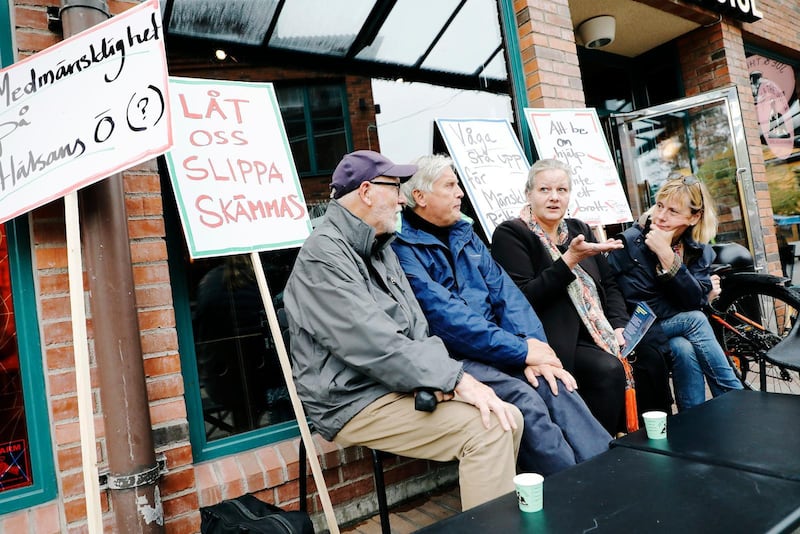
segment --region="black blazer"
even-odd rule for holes
[[[504,221],[495,230],[492,237],[492,256],[507,272],[529,300],[543,324],[548,341],[568,371],[572,372],[574,368],[574,354],[578,339],[585,331],[581,320],[569,297],[566,288],[576,277],[561,258],[555,262],[537,237],[520,218]],[[600,254],[580,261],[580,265],[595,281],[605,314],[613,328],[623,328],[629,319],[624,299],[614,279],[604,255]],[[581,233],[588,242],[596,242],[590,227],[582,221],[575,219],[566,219],[569,236],[567,243]]]

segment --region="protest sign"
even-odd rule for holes
[[[494,230],[501,222],[519,215],[521,207],[526,203],[524,189],[529,163],[507,119],[437,119],[436,123],[478,217],[480,223],[490,241]]]
[[[580,219],[591,225],[604,225],[632,221],[632,216],[625,194],[596,113],[595,109],[544,109],[526,108],[525,113],[539,158],[556,158],[570,165],[573,171],[571,200],[568,211],[568,216]]]
[[[293,380],[290,362],[261,260],[258,251],[300,246],[311,231],[311,224],[272,84],[172,77],[170,81],[170,104],[173,109],[174,146],[166,157],[190,256],[197,258],[249,253],[275,348],[300,431],[329,530],[333,534],[340,533],[308,422]]]
[[[0,71],[0,223],[5,221],[94,182],[163,153],[171,145],[169,109],[166,105],[167,73],[161,17],[157,0],[149,0],[125,12]]]
[[[272,84],[183,78],[170,79],[170,104],[173,110],[174,147],[166,156],[190,255],[195,258],[226,255],[299,246],[310,233],[311,225]]]

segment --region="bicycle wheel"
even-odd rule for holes
[[[719,340],[736,374],[747,388],[774,392],[800,394],[800,374],[797,370],[784,368],[766,361],[763,355],[789,333],[800,312],[800,294],[789,288],[777,285],[744,284],[724,289],[714,306],[716,312],[710,315]],[[722,325],[719,321],[720,317],[728,325]]]

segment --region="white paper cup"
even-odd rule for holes
[[[515,476],[513,480],[516,490],[520,510],[524,512],[536,512],[541,510],[543,506],[543,476],[536,473],[522,473]]]
[[[664,439],[667,437],[667,414],[662,411],[650,411],[642,414],[644,420],[646,431],[648,438],[653,440]]]

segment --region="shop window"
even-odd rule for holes
[[[800,87],[800,63],[776,56],[764,51],[748,49],[747,62],[760,132],[761,145],[766,168],[766,174],[774,216],[782,266],[785,275],[796,278],[800,275],[800,269],[793,269],[800,254]]]
[[[165,197],[165,214],[172,283],[191,439],[196,460],[208,459],[296,436],[299,432],[277,355],[277,348],[269,326],[249,254],[190,260],[172,196]],[[283,322],[283,290],[299,249],[261,252],[261,261],[279,318]],[[165,180],[162,185],[167,191],[170,185]],[[166,180],[166,171],[162,168],[162,177]]]
[[[307,176],[331,173],[340,160],[342,155],[348,152],[351,146],[349,124],[347,119],[346,96],[345,86],[333,84],[326,85],[276,86],[276,93],[297,171],[302,176]]]
[[[28,239],[20,240],[20,236],[27,236],[25,224],[12,222],[0,226],[0,514],[32,506],[53,498],[55,493],[51,445],[49,434],[41,353],[38,343],[38,322],[35,316],[35,304],[29,301],[34,293]]]

